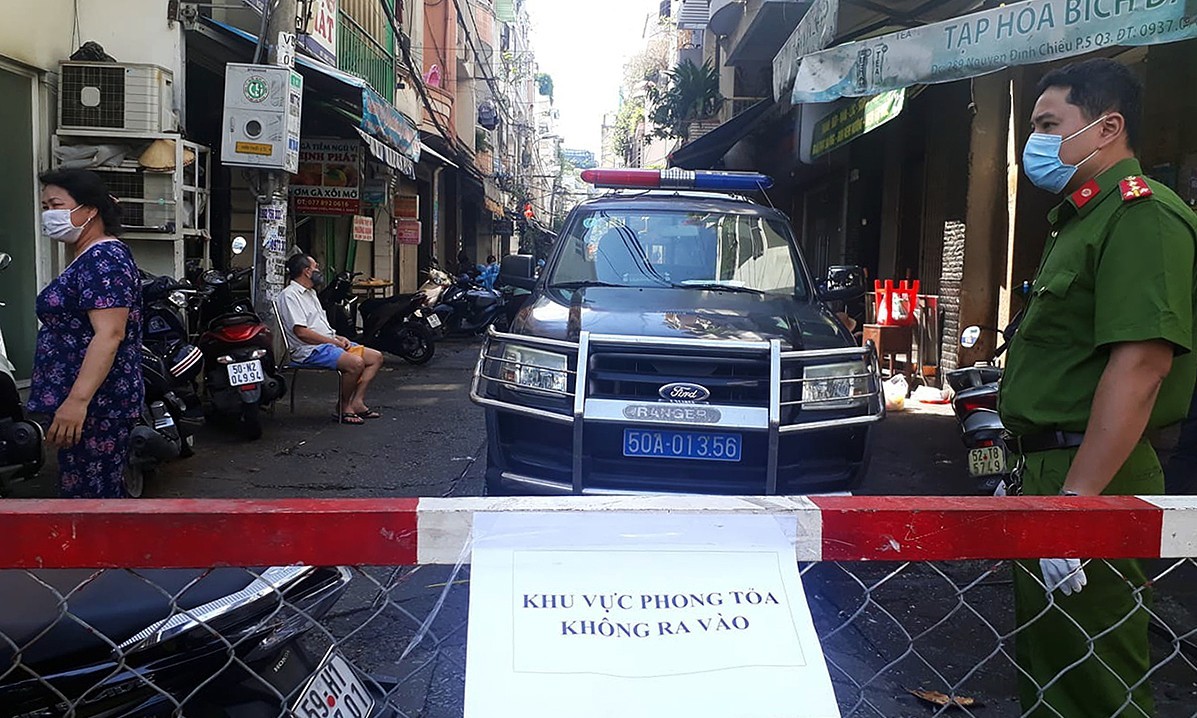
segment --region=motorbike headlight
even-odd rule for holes
[[[568,391],[567,359],[564,355],[517,345],[506,345],[503,352],[503,365],[500,371],[500,375],[504,381],[529,388],[564,393]]]
[[[874,392],[873,385],[874,377],[865,361],[854,361],[834,364],[808,365],[804,369],[803,380],[802,409],[807,410],[834,410],[858,408],[867,406],[870,394]]]
[[[179,308],[186,308],[188,304],[186,295],[180,291],[176,290],[169,293],[168,298],[169,302]]]

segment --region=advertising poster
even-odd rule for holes
[[[303,140],[300,145],[299,172],[292,178],[291,191],[297,214],[316,215],[357,215],[361,206],[362,158],[362,143],[355,140]]]
[[[353,239],[358,242],[374,242],[374,222],[373,217],[358,215],[353,217],[352,234]]]

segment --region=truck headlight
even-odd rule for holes
[[[829,364],[811,365],[804,367],[802,405],[803,410],[833,410],[857,408],[867,406],[869,395],[874,392],[872,385],[874,378],[867,363],[862,361]]]
[[[506,345],[503,352],[504,361],[500,373],[502,380],[528,388],[564,393],[568,391],[567,359],[564,355],[517,345]]]

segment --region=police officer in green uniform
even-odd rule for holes
[[[1023,152],[1024,171],[1037,187],[1068,197],[1049,213],[1051,231],[1025,314],[1011,345],[998,407],[1016,453],[1023,494],[1034,495],[1160,494],[1164,475],[1149,440],[1151,433],[1185,418],[1197,373],[1194,350],[1196,216],[1170,189],[1144,177],[1135,153],[1141,122],[1141,86],[1129,69],[1112,60],[1096,58],[1056,70],[1043,77],[1031,120],[1034,130]],[[1153,716],[1154,707],[1147,675],[1149,667],[1148,627],[1149,587],[1137,560],[1090,561],[1064,557],[1015,564],[1016,650],[1024,715],[1084,718]]]

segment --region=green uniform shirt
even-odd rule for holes
[[[1148,426],[1152,429],[1179,422],[1186,416],[1197,375],[1197,355],[1193,354],[1195,334],[1197,215],[1169,188],[1142,178],[1138,160],[1126,159],[1078,190],[1048,214],[1052,229],[1024,317],[1011,344],[1001,387],[999,409],[1005,427],[1016,436],[1048,430],[1085,431],[1089,420],[1092,401],[1108,360],[1110,344],[1154,340],[1167,340],[1177,349],[1172,368],[1161,389]]]

